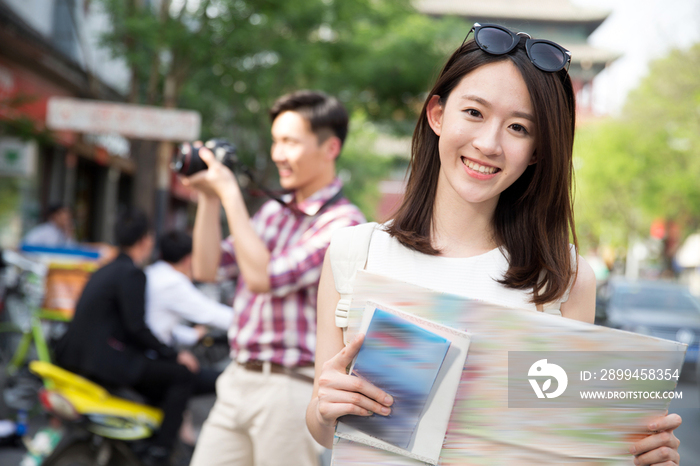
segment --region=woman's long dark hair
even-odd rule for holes
[[[539,305],[554,301],[564,295],[575,274],[569,243],[570,237],[578,251],[574,225],[572,188],[573,182],[572,154],[575,122],[575,104],[572,84],[566,69],[555,73],[542,72],[532,64],[526,54],[523,38],[515,50],[505,55],[491,55],[484,52],[471,40],[455,51],[442,70],[423,107],[413,136],[409,178],[404,199],[388,228],[390,234],[407,247],[429,255],[436,255],[441,252],[432,245],[431,234],[440,163],[438,144],[439,139],[428,124],[427,107],[432,97],[438,95],[444,106],[452,91],[467,74],[486,64],[509,60],[518,68],[528,88],[536,119],[536,163],[528,167],[518,180],[501,193],[494,215],[493,225],[497,242],[507,253],[510,267],[500,282],[510,288],[532,291],[532,303]]]

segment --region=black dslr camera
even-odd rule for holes
[[[238,159],[236,146],[223,138],[207,140],[203,146],[210,150],[216,159],[236,174],[244,176],[264,194],[286,207],[287,203],[276,194],[257,181],[255,174],[243,163]],[[195,147],[190,143],[183,143],[178,146],[171,162],[171,169],[178,174],[185,176],[190,176],[194,174],[207,169],[207,165],[201,158],[199,154],[200,147]]]
[[[199,151],[200,147],[195,147],[190,143],[184,143],[179,145],[172,159],[171,166],[172,170],[179,174],[186,176],[192,175],[207,168],[206,164],[199,155]],[[212,152],[217,160],[234,172],[242,166],[237,156],[237,150],[235,145],[224,139],[210,139],[204,143],[204,146]]]

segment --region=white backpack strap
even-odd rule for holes
[[[367,261],[370,243],[373,232],[377,225],[376,221],[338,230],[333,234],[329,249],[332,270],[336,289],[341,296],[335,311],[336,326],[343,328],[344,334],[348,324],[348,318],[354,279],[358,270],[364,269]]]

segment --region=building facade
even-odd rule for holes
[[[51,204],[62,203],[73,208],[76,224],[76,236],[79,241],[95,242],[111,240],[114,215],[119,206],[131,204],[135,163],[130,157],[129,141],[116,135],[107,136],[48,131],[45,124],[48,99],[55,96],[114,101],[123,101],[128,84],[128,70],[125,64],[110,58],[108,52],[98,46],[99,34],[108,26],[107,17],[94,2],[63,0],[1,0],[0,5],[0,150],[0,181],[3,200],[0,204],[0,247],[14,247],[28,229],[42,221],[45,209]]]
[[[129,140],[118,134],[94,134],[50,130],[46,128],[47,103],[54,96],[124,103],[130,92],[131,71],[123,60],[115,59],[100,43],[102,35],[111,29],[109,17],[99,2],[87,0],[0,0],[0,247],[16,247],[29,229],[42,222],[48,205],[61,203],[71,208],[74,214],[76,239],[80,242],[112,242],[114,223],[119,210],[128,206],[139,206],[155,220],[161,220],[159,227],[186,227],[193,196],[173,175],[164,208],[157,212],[157,141]]]

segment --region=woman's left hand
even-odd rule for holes
[[[652,434],[641,440],[633,444],[630,448],[630,452],[635,455],[634,465],[642,466],[678,466],[680,459],[678,451],[680,440],[674,435],[673,430],[679,427],[682,421],[681,417],[677,414],[670,414],[652,421],[648,427]]]

